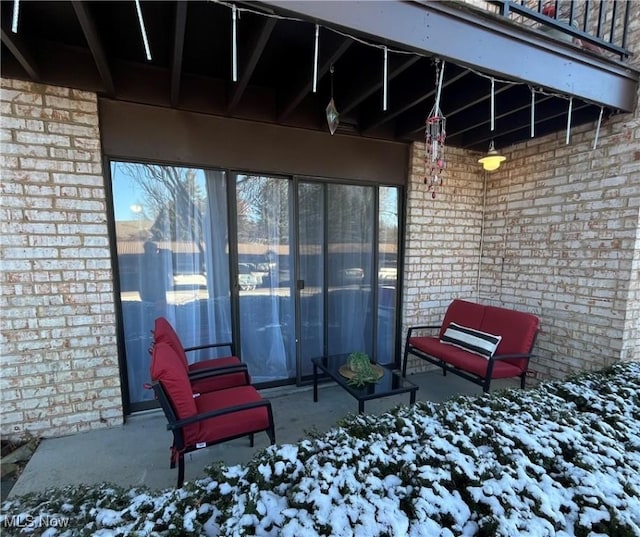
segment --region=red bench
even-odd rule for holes
[[[533,314],[456,299],[449,306],[441,325],[412,326],[408,329],[405,346],[402,369],[403,376],[405,376],[409,354],[418,357],[442,368],[444,376],[449,371],[482,386],[484,392],[488,392],[492,379],[520,377],[524,389],[527,370],[539,328],[539,319]],[[437,335],[423,335],[425,330],[438,330]]]

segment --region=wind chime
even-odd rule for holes
[[[440,101],[444,70],[444,61],[440,67],[440,60],[436,59],[436,84],[437,88],[435,104],[426,120],[425,131],[425,173],[424,182],[428,187],[428,191],[431,192],[431,197],[435,199],[437,188],[442,185],[442,178],[446,164],[445,159],[446,119],[440,109]]]

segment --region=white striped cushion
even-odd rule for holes
[[[470,328],[462,326],[452,322],[448,326],[440,340],[443,343],[450,344],[479,355],[489,360],[494,354],[503,336],[498,336]]]

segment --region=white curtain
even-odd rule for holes
[[[165,316],[174,327],[185,347],[231,341],[226,184],[224,172],[146,164],[112,163],[112,174],[125,346],[130,402],[135,403],[153,399],[153,393],[143,387],[149,381],[149,349],[155,318]],[[227,348],[218,353],[206,350],[187,354],[191,362],[229,353]],[[132,215],[128,207],[136,207],[134,225],[130,222]]]
[[[240,323],[242,359],[247,363],[254,382],[265,382],[289,378],[295,375],[294,327],[291,271],[288,230],[289,226],[289,182],[284,179],[240,175],[237,183],[239,262],[247,264],[259,260],[244,251],[260,250],[264,252],[260,261],[269,266],[268,277],[263,278],[261,287],[240,291]]]

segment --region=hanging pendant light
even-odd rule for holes
[[[337,129],[339,122],[339,114],[336,108],[333,97],[333,80],[334,68],[333,63],[330,67],[331,81],[331,98],[326,108],[326,116],[328,125],[331,135],[334,135]]]
[[[489,171],[495,171],[500,167],[501,163],[505,161],[506,157],[499,154],[494,145],[493,139],[490,143],[488,152],[486,156],[478,160],[478,163],[482,164],[484,170]]]
[[[491,140],[488,152],[486,156],[478,160],[478,163],[482,164],[484,171],[495,171],[500,167],[501,163],[505,161],[506,157],[499,154],[495,148],[494,141]],[[495,82],[494,78],[491,78],[491,114],[490,129],[492,133],[495,129]]]

